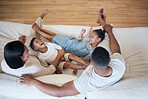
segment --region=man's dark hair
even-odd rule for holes
[[[100,42],[104,40],[105,36],[105,32],[107,31],[103,30],[102,32],[102,29],[98,29],[96,30],[92,30],[97,33],[99,39],[100,37],[101,39],[101,41]]]
[[[34,46],[35,47],[33,42],[35,42],[33,41],[37,38],[33,37],[30,43],[30,47],[34,50]]]
[[[23,67],[24,63],[21,58],[21,55],[22,57],[25,50],[24,45],[22,42],[18,41],[13,41],[8,43],[7,43],[4,48],[4,58],[9,67],[13,69],[17,69],[21,67]]]
[[[91,59],[92,57],[92,62],[94,63],[96,67],[98,66],[103,68],[107,66],[108,66],[110,59],[108,51],[102,47],[96,47],[92,53]]]

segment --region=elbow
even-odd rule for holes
[[[114,53],[120,53],[121,55],[121,50],[119,49],[112,51],[112,55]]]
[[[63,93],[59,90],[61,89],[57,90],[54,94],[53,92],[52,96],[57,97],[64,97],[66,95],[62,94]],[[51,95],[51,94],[50,93],[50,95]]]

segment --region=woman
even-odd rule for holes
[[[56,66],[52,65],[51,65],[48,67],[43,67],[40,63],[37,58],[32,56],[30,58],[29,55],[29,51],[25,45],[24,44],[25,40],[25,36],[23,36],[19,38],[19,41],[13,41],[6,44],[4,48],[4,58],[2,62],[1,63],[2,71],[8,74],[14,75],[17,76],[22,76],[24,74],[33,74],[33,76],[40,76],[54,73],[56,69]]]

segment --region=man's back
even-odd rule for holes
[[[83,73],[78,79],[74,80],[74,84],[76,89],[81,93],[89,91],[99,90],[107,87],[115,83],[121,79],[125,71],[125,63],[123,58],[121,54],[117,53],[115,53],[111,56],[111,60],[109,64],[109,65],[112,69],[112,74],[108,77],[104,77],[97,74],[94,70],[93,66],[91,65],[85,69],[85,71]]]

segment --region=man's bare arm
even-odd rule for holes
[[[60,97],[67,96],[71,96],[79,94],[79,93],[76,89],[73,83],[73,81],[71,81],[67,83],[60,87],[55,85],[44,83],[40,81],[35,79],[30,75],[24,75],[21,77],[20,78],[21,83],[22,83],[26,85],[33,85],[41,91],[46,94],[53,96]]]
[[[113,34],[112,30],[112,26],[111,26],[105,23],[107,22],[104,20],[106,20],[106,16],[104,15],[103,14],[104,18],[103,20],[102,16],[103,12],[101,10],[103,9],[101,8],[98,13],[98,19],[97,19],[100,24],[104,29],[107,33],[108,31],[109,37],[110,41],[109,39],[110,48],[112,52],[112,54],[115,53],[120,53],[121,55],[120,47],[116,39]]]
[[[107,33],[108,31],[109,39],[110,39],[109,42],[110,48],[112,52],[112,54],[115,53],[120,53],[121,55],[120,47],[115,37],[114,36],[113,32],[112,31],[112,26],[111,26],[107,24],[103,26],[105,27],[104,28]]]

